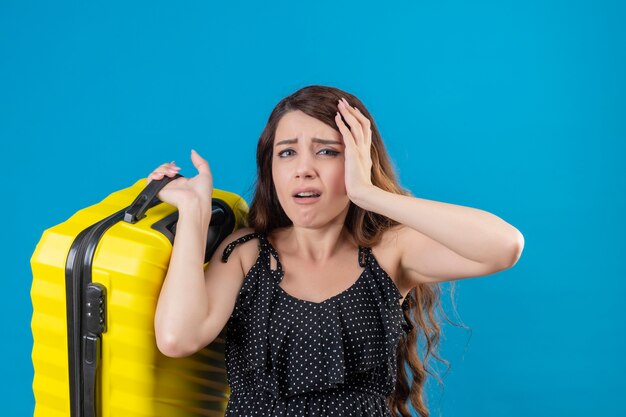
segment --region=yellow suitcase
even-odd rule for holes
[[[230,393],[226,377],[224,357],[225,328],[215,341],[194,355],[184,358],[168,358],[156,346],[153,320],[160,289],[168,268],[178,215],[176,207],[160,201],[155,194],[174,178],[166,177],[146,185],[146,179],[141,179],[130,187],[114,192],[99,203],[78,211],[66,221],[44,231],[30,260],[33,277],[31,292],[33,311],[31,325],[34,342],[32,353],[34,372],[35,417],[154,417],[223,416]],[[218,244],[234,230],[246,226],[248,206],[243,198],[231,192],[213,189],[212,214],[207,241],[205,267]]]

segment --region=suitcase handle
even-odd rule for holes
[[[151,181],[139,194],[136,198],[126,210],[124,214],[124,221],[133,224],[137,222],[146,216],[145,213],[149,208],[160,202],[160,201],[156,196],[161,189],[170,182],[177,178],[182,177],[183,176],[177,173],[173,177],[165,176],[161,179]]]

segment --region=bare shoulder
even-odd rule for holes
[[[402,224],[398,224],[384,231],[381,239],[377,244],[372,246],[372,252],[381,267],[391,278],[404,297],[411,288],[404,285],[401,273],[402,273],[400,265],[401,255],[402,234],[406,226]]]
[[[258,255],[258,239],[250,239],[249,241],[238,243],[229,256],[228,261],[234,260],[240,263],[245,274],[254,264]],[[223,250],[231,243],[244,236],[256,232],[252,227],[243,227],[234,231],[224,239],[220,247],[221,251],[218,256],[221,258]]]

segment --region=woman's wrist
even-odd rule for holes
[[[184,218],[196,219],[197,221],[201,221],[204,226],[205,223],[208,227],[212,211],[212,207],[206,207],[209,205],[207,203],[202,201],[196,197],[189,197],[178,203],[179,221]]]

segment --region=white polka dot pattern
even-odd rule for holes
[[[225,353],[227,374],[231,392],[225,416],[391,416],[385,401],[396,384],[396,348],[400,337],[407,329],[399,299],[402,295],[387,273],[380,267],[370,248],[359,246],[359,263],[364,269],[356,282],[346,290],[321,302],[302,300],[290,295],[279,286],[284,274],[278,255],[263,232],[255,232],[244,236],[230,243],[224,251],[221,261],[225,262],[236,245],[256,237],[260,239],[259,256],[245,278],[227,327]],[[276,258],[276,271],[270,268],[270,255]]]

